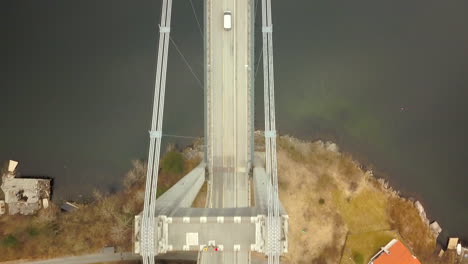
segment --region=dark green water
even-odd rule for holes
[[[370,1],[337,2],[333,1],[276,1],[274,5],[274,22],[277,122],[280,133],[293,135],[305,139],[325,138],[338,142],[343,150],[376,167],[379,173],[405,194],[421,200],[432,219],[437,219],[448,233],[468,239],[468,199],[466,193],[468,178],[465,167],[468,159],[468,126],[466,102],[468,94],[468,3],[460,1],[389,1],[385,3]],[[157,37],[156,26],[159,22],[160,1],[89,1],[73,2],[8,1],[1,8],[0,76],[2,124],[0,128],[0,160],[15,159],[21,162],[19,169],[24,175],[41,175],[55,177],[55,199],[76,199],[81,195],[89,195],[92,189],[118,190],[121,178],[130,167],[130,159],[147,157],[148,130],[151,116]],[[170,52],[164,126],[165,134],[203,136],[203,93],[173,46]],[[200,78],[203,73],[202,41],[189,2],[181,0],[174,2],[172,36]],[[256,82],[256,128],[263,129],[262,80],[260,67]],[[185,144],[189,141],[166,137],[163,141]],[[194,0],[197,11],[201,17],[201,1]]]

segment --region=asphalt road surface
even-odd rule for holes
[[[248,176],[250,152],[251,124],[251,87],[250,72],[253,68],[251,55],[252,43],[252,0],[207,0],[205,28],[207,62],[207,99],[208,129],[207,133],[208,143],[208,155],[211,184],[209,203],[209,207],[217,208],[249,207],[249,185]],[[227,264],[232,263],[250,263],[250,248],[243,244],[241,252],[230,249],[223,252],[201,252],[199,256],[199,262],[204,264],[213,263]],[[224,14],[227,10],[232,13],[232,27],[229,31],[224,28]],[[227,240],[222,244],[229,244]]]
[[[103,262],[108,262],[126,260],[141,260],[141,255],[136,255],[132,253],[117,253],[113,254],[109,253],[110,254],[96,254],[77,256],[65,257],[52,259],[33,261],[18,261],[14,263],[29,264],[83,264],[87,264]]]
[[[250,255],[248,251],[233,252],[231,251],[229,252],[205,252],[201,253],[200,263],[209,264],[216,264],[237,263],[251,263],[250,260]]]
[[[210,208],[249,207],[248,192],[248,166],[251,134],[250,127],[250,99],[251,91],[250,72],[252,68],[251,61],[251,11],[251,0],[207,0],[207,23],[206,27],[208,75],[207,79],[208,89],[208,98],[209,156],[212,176]],[[225,11],[230,11],[232,15],[232,30],[225,30],[223,20]]]
[[[126,260],[128,261],[133,260],[141,260],[141,256],[128,252],[124,253],[108,253],[94,254],[78,256],[74,256],[64,257],[52,259],[32,261],[23,261],[19,260],[19,261],[0,262],[0,264],[40,264],[87,264],[107,262],[114,262]],[[197,257],[197,253],[190,252],[185,254],[178,253],[174,253],[162,255],[159,256],[155,259],[174,260],[191,261],[195,261]]]

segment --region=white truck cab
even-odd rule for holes
[[[231,11],[225,11],[224,14],[224,29],[227,30],[231,30],[232,26],[232,15]]]

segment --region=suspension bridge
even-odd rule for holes
[[[204,0],[203,30],[191,0],[191,5],[204,42],[204,84],[195,78],[204,90],[204,116],[205,144],[203,161],[160,197],[156,198],[162,131],[168,55],[171,37],[172,0],[163,0],[161,17],[152,121],[149,133],[150,139],[144,206],[143,212],[135,217],[135,253],[140,254],[145,264],[154,263],[157,256],[169,253],[186,252],[198,252],[198,263],[253,263],[255,251],[266,257],[269,264],[279,263],[281,255],[287,252],[288,216],[278,199],[278,177],[277,172],[274,85],[273,50],[271,0],[261,0],[262,43],[265,119],[265,153],[254,152],[254,85],[255,65],[254,54],[255,18],[257,3],[253,0]],[[205,208],[190,208],[205,181],[208,187]],[[232,15],[232,28],[223,27],[223,17],[227,14]],[[177,52],[183,55],[176,45]]]

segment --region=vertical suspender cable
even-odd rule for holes
[[[143,213],[141,231],[141,254],[143,258],[143,264],[154,264],[156,252],[155,237],[154,238],[156,225],[155,222],[155,206],[157,187],[162,129],[165,88],[166,80],[167,62],[171,13],[172,9],[172,0],[163,0],[161,22],[159,30],[160,32],[157,63],[154,100],[153,105],[153,111],[150,135],[150,143],[148,159],[148,165],[145,192],[145,196]]]
[[[263,53],[263,63],[264,85],[264,98],[265,120],[265,132],[266,172],[268,178],[267,185],[267,217],[266,221],[267,233],[268,241],[267,239],[266,251],[268,259],[268,264],[271,264],[272,259],[271,254],[271,242],[270,238],[271,224],[271,192],[270,177],[271,173],[270,158],[270,142],[267,136],[270,129],[269,108],[269,101],[268,97],[269,83],[268,73],[269,69],[268,64],[267,39],[267,36],[265,28],[267,27],[266,16],[266,0],[262,0],[262,23]]]
[[[269,264],[278,263],[281,254],[280,243],[280,218],[278,192],[277,159],[276,154],[276,134],[274,94],[273,42],[272,35],[271,0],[262,0],[262,21],[263,43],[264,87],[265,121],[265,135],[266,157],[266,170],[268,178],[267,189],[268,202],[267,231],[268,235],[267,254]]]
[[[275,263],[279,263],[280,249],[280,221],[279,208],[278,185],[277,167],[276,146],[276,137],[271,137],[271,158],[273,190],[272,196],[273,204],[273,216],[274,221],[273,225],[274,229],[274,249],[275,253],[274,260]],[[274,71],[273,54],[272,19],[271,4],[271,0],[267,0],[268,5],[267,6],[268,24],[271,29],[268,33],[269,64],[269,73],[270,93],[269,97],[270,101],[270,106],[271,130],[275,132],[276,126],[275,110],[274,85]]]

